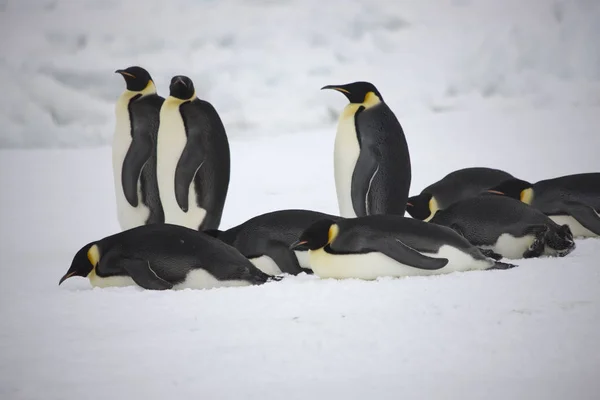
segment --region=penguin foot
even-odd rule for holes
[[[504,270],[511,269],[517,267],[518,267],[518,265],[500,262],[496,261],[492,267],[485,269],[488,270]]]
[[[479,248],[480,252],[485,256],[493,259],[497,261],[503,258],[503,256],[502,255],[497,253],[490,249],[485,249]]]

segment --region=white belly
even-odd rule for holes
[[[353,219],[356,215],[352,204],[351,191],[352,176],[359,156],[360,150],[355,127],[353,105],[349,105],[344,110],[339,120],[334,147],[334,175],[340,216]]]
[[[548,217],[558,224],[561,225],[567,224],[570,228],[574,238],[579,237],[599,237],[597,235],[581,225],[576,219],[571,216],[565,215],[556,215],[554,216],[550,216]]]
[[[492,261],[484,260],[477,260],[457,249],[447,245],[443,245],[437,254],[422,253],[428,256],[440,258],[448,258],[448,264],[440,270],[427,270],[415,268],[405,264],[399,263],[383,254],[374,252],[365,254],[354,254],[334,255],[327,253],[322,249],[308,252],[313,272],[321,278],[334,278],[338,279],[353,278],[368,280],[374,280],[380,277],[393,277],[437,275],[460,271],[487,269],[493,265]]]
[[[527,251],[534,241],[535,239],[534,235],[528,235],[518,238],[506,233],[501,235],[493,246],[479,246],[484,249],[490,249],[508,259],[522,259],[525,251]]]
[[[138,207],[132,207],[126,199],[123,191],[121,175],[124,159],[132,142],[128,103],[132,96],[127,92],[120,96],[115,107],[116,121],[112,145],[112,155],[113,177],[118,221],[122,230],[130,229],[139,226],[144,225],[149,216],[150,212],[149,208],[141,202],[141,182],[138,181],[137,191],[138,193]]]
[[[183,226],[196,230],[202,222],[206,214],[206,210],[197,205],[195,185],[193,178],[190,185],[188,197],[188,211],[184,212],[177,203],[175,195],[175,174],[177,165],[187,141],[183,121],[179,112],[179,103],[172,101],[168,98],[164,103],[160,113],[160,124],[157,142],[157,179],[160,198],[164,210],[165,222]]]
[[[250,259],[250,261],[259,269],[263,272],[272,275],[277,275],[282,274],[282,270],[280,268],[273,259],[265,255]],[[308,251],[294,251],[295,255],[301,267],[308,269],[310,269],[310,264],[309,260]]]

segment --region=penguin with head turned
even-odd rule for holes
[[[112,162],[118,221],[123,230],[146,224],[161,223],[165,220],[159,196],[156,172],[156,143],[159,126],[159,113],[165,98],[158,95],[155,85],[148,71],[138,66],[133,66],[128,68],[116,70],[125,80],[126,88],[117,101],[115,109],[116,121],[112,144]]]
[[[274,277],[264,273],[257,268],[234,248],[201,232],[177,225],[167,224],[145,225],[121,232],[87,244],[76,253],[68,270],[60,280],[59,285],[67,279],[74,276],[87,277],[93,287],[111,287],[138,286],[150,290],[183,289],[207,289],[219,287],[258,285],[271,281],[278,281],[282,277]]]
[[[322,88],[335,90],[343,94],[350,102],[344,109],[339,118],[334,146],[334,175],[340,216],[347,218],[379,214],[389,214],[404,215],[411,181],[411,164],[407,142],[402,127],[393,112],[384,101],[382,95],[371,82],[355,82],[343,85],[329,85]]]
[[[308,260],[307,247],[299,246],[294,249],[288,248],[306,228],[318,220],[327,218],[336,221],[342,218],[340,217],[310,210],[296,209],[289,209],[265,213],[254,217],[241,224],[224,231],[216,230],[206,230],[205,233],[215,237],[234,247],[264,272],[273,275],[284,273],[296,275],[302,272],[312,273]]]
[[[492,193],[506,195],[523,202],[539,210],[548,216],[559,225],[567,224],[570,228],[574,237],[600,237],[600,173],[581,173],[542,180],[533,183],[518,179],[507,180],[489,190]]]
[[[564,257],[575,249],[575,244],[572,233],[568,225],[558,225],[547,216],[538,210],[512,198],[488,193],[464,199],[454,203],[442,210],[438,210],[429,222],[449,227],[464,237],[472,244],[478,247],[485,254],[495,259],[505,258],[514,259],[539,257],[543,255]]]
[[[207,101],[198,98],[192,80],[186,76],[179,75],[173,77],[170,83],[170,94],[164,102],[160,112],[160,125],[157,144],[157,159],[158,163],[157,174],[160,197],[165,215],[165,222],[185,226],[192,229],[218,229],[220,224],[229,186],[230,174],[230,150],[225,128],[215,108]]]
[[[419,195],[413,196],[408,198],[407,207],[407,211],[410,216],[417,219],[428,221],[434,216],[437,211],[448,207],[454,203],[464,199],[476,196],[488,189],[506,180],[513,178],[513,176],[507,172],[496,169],[484,167],[473,167],[458,170],[448,174],[445,177],[423,189]]]
[[[301,245],[307,246],[309,250],[309,261],[314,272],[318,277],[339,279],[354,278],[372,280],[382,277],[396,277],[443,274],[458,271],[501,269],[509,269],[517,266],[499,262],[482,254],[480,250],[450,228],[396,215],[372,215],[335,221],[328,219],[319,220],[305,230],[291,248]]]

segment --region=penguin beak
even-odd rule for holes
[[[60,278],[59,285],[61,284],[67,279],[73,276],[78,272],[76,271],[70,271],[72,272],[67,272],[61,279]]]
[[[136,77],[132,74],[125,71],[121,69],[119,69],[114,72],[117,73],[118,73],[124,76],[125,77],[130,77],[135,79]]]
[[[302,245],[307,243],[307,241],[302,241],[298,240],[290,245],[289,249],[294,249]]]
[[[174,83],[178,83],[182,85],[187,88],[187,84],[185,82],[182,78],[176,78]]]
[[[350,94],[351,93],[347,90],[339,86],[335,85],[326,85],[321,88],[321,90],[328,89],[330,89],[338,91],[346,94]]]
[[[407,206],[413,207],[414,206],[411,202],[407,202]]]
[[[505,193],[498,191],[490,189],[488,190],[486,190],[490,193],[502,195],[506,194]]]

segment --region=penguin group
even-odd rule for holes
[[[161,97],[149,72],[138,65],[114,71],[122,76],[126,87],[116,101],[112,161],[117,217],[122,231],[80,247],[59,284],[73,276],[87,277],[93,287],[134,286],[152,290],[258,285],[282,280],[285,275],[313,274],[320,278],[373,280],[383,277],[401,277],[481,270],[509,270],[518,265],[499,261],[538,257],[563,257],[575,250],[575,238],[600,236],[600,173],[575,174],[531,183],[502,170],[484,167],[465,168],[451,173],[411,197],[411,160],[404,130],[374,84],[362,81],[321,87],[342,93],[349,102],[339,116],[334,144],[334,174],[339,216],[308,209],[282,209],[259,215],[227,230],[219,230],[229,187],[231,164],[229,142],[222,119],[211,103],[200,98],[191,79],[183,74],[171,77],[168,98]]]

